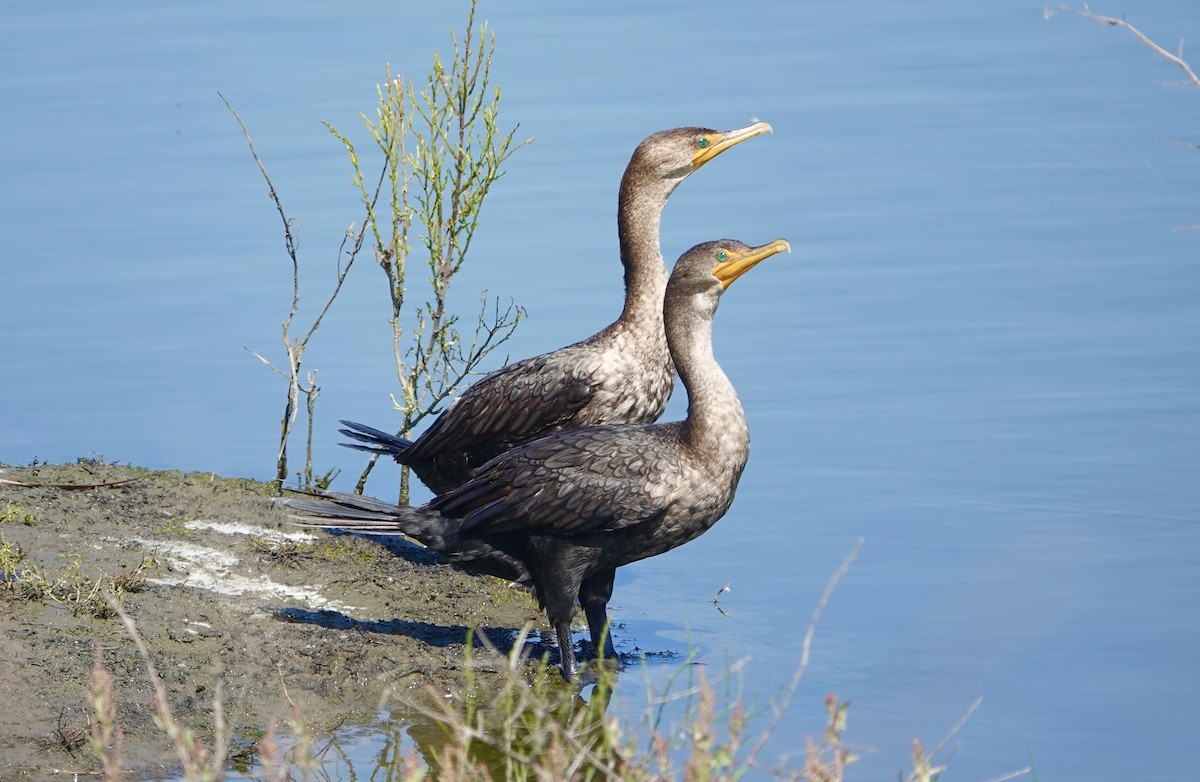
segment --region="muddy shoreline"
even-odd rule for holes
[[[9,571],[0,594],[0,689],[8,706],[0,716],[0,777],[7,780],[62,779],[101,769],[88,744],[88,689],[98,645],[115,685],[118,721],[124,731],[123,759],[140,776],[165,776],[175,766],[164,735],[153,723],[152,689],[143,661],[120,620],[107,614],[103,595],[116,591],[149,647],[178,719],[204,736],[213,729],[212,698],[218,681],[223,682],[225,719],[235,747],[250,750],[272,717],[287,718],[297,704],[309,726],[372,719],[380,703],[394,695],[430,684],[450,690],[462,683],[463,647],[473,627],[503,649],[523,625],[541,626],[539,613],[529,595],[495,579],[475,577],[436,563],[428,552],[398,539],[370,539],[297,529],[272,505],[273,491],[267,484],[206,474],[146,470],[88,460],[70,465],[0,466],[0,545]]]

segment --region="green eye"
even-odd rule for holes
[[[724,251],[719,251],[716,256],[719,262],[723,262],[727,260],[729,256],[728,252]]]
[[[705,149],[709,144],[708,139],[703,137],[698,139],[696,143],[698,148]]]

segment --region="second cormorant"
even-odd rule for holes
[[[665,336],[689,402],[687,418],[671,423],[596,426],[559,433],[510,450],[484,464],[467,482],[419,507],[399,506],[354,494],[318,492],[319,499],[292,498],[282,501],[306,524],[371,534],[405,534],[437,552],[441,558],[469,571],[497,576],[532,588],[556,632],[564,676],[573,678],[576,666],[570,627],[577,602],[583,606],[594,647],[606,658],[617,659],[608,633],[607,610],[617,567],[665,552],[698,537],[720,519],[730,506],[749,453],[749,434],[742,404],[712,353],[712,320],[722,291],[755,264],[790,247],[782,239],[754,249],[731,239],[697,245],[679,258],[667,287],[664,312]]]

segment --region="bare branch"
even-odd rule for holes
[[[1067,12],[1075,14],[1083,18],[1093,20],[1107,25],[1126,29],[1159,56],[1173,63],[1183,70],[1191,83],[1195,86],[1200,87],[1200,78],[1183,58],[1183,41],[1179,43],[1178,54],[1171,53],[1155,42],[1123,18],[1110,17],[1093,13],[1086,4],[1081,9],[1064,5],[1048,7],[1044,10],[1044,15],[1047,19],[1059,12]]]
[[[283,224],[286,250],[292,264],[293,276],[293,295],[292,306],[285,321],[285,333],[297,310],[299,298],[299,277],[297,253],[297,247],[292,230],[295,221],[287,216],[277,192],[261,158],[258,154],[246,125],[238,113],[220,91],[216,91],[218,96],[237,121],[244,135],[248,148],[268,187],[269,195],[273,202]]]
[[[1175,64],[1184,71],[1192,85],[1200,88],[1200,78],[1183,58],[1183,40],[1179,43],[1177,53],[1173,54],[1155,42],[1124,19],[1094,14],[1086,4],[1080,9],[1068,6],[1059,6],[1047,7],[1044,11],[1044,17],[1048,19],[1058,12],[1069,12],[1086,19],[1090,19],[1110,26],[1121,27],[1129,31],[1159,56]],[[1192,142],[1184,142],[1165,139],[1160,134],[1160,140],[1179,146],[1192,149],[1199,149],[1200,145]],[[1177,232],[1200,231],[1200,225],[1176,227]]]
[[[290,378],[287,374],[280,370],[269,360],[264,357],[260,354],[244,346],[245,350],[265,364],[270,369],[285,379]]]
[[[299,308],[300,294],[299,266],[296,241],[292,230],[296,221],[288,217],[263,161],[257,152],[245,122],[219,91],[219,97],[238,122],[252,156],[268,186],[269,195],[283,224],[286,251],[292,267],[292,296],[288,312],[281,325],[281,337],[288,360],[286,373],[259,353],[246,349],[289,384],[284,413],[282,417],[279,448],[277,454],[276,481],[279,488],[287,478],[287,448],[299,411],[299,396],[304,393],[306,400],[307,428],[305,464],[301,477],[306,487],[312,486],[313,476],[312,453],[312,430],[314,425],[315,403],[320,391],[315,384],[316,372],[310,372],[308,386],[301,385],[300,374],[304,352],[341,290],[364,242],[368,225],[373,226],[373,220],[365,220],[356,232],[352,224],[343,235],[336,257],[336,272],[334,284],[304,334],[297,339],[292,337],[291,327]],[[369,218],[373,213],[373,207],[380,193],[387,169],[384,165],[372,195],[363,187],[363,195]],[[340,137],[354,156],[353,147],[349,141]],[[358,180],[361,186],[361,172],[356,168]]]

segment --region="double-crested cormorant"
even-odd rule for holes
[[[475,468],[510,448],[557,432],[608,423],[651,423],[660,417],[671,394],[674,374],[662,326],[663,293],[668,274],[659,245],[661,214],[669,196],[688,175],[730,147],[771,130],[769,123],[759,122],[745,128],[725,132],[702,128],[682,128],[654,133],[638,145],[624,173],[619,191],[618,224],[621,258],[625,271],[625,302],[620,318],[594,336],[569,346],[508,365],[488,375],[464,391],[417,439],[411,441],[358,423],[343,421],[342,433],[359,441],[347,446],[390,456],[410,468],[437,495],[466,482]]]
[[[607,609],[617,567],[673,549],[707,531],[728,509],[749,454],[749,433],[739,397],[712,354],[712,320],[721,293],[738,277],[764,259],[789,248],[783,239],[755,248],[730,239],[694,246],[679,259],[666,289],[665,336],[690,404],[685,420],[661,424],[614,424],[561,432],[512,449],[484,464],[467,482],[420,507],[398,506],[353,494],[320,491],[318,500],[292,498],[283,501],[306,524],[366,533],[408,535],[468,571],[490,574],[532,587],[556,632],[565,677],[574,677],[575,661],[570,626],[577,600],[585,611],[594,648],[615,661],[616,653],[607,631]]]

